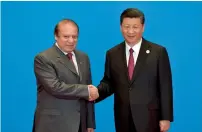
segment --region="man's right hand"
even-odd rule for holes
[[[92,85],[88,85],[89,91],[89,101],[93,101],[97,99],[99,96],[98,89],[94,86]]]

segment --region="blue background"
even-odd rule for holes
[[[52,46],[54,42],[54,37],[53,32],[55,24],[60,20],[64,18],[70,18],[76,21],[80,27],[80,34],[77,48],[87,53],[90,57],[93,77],[93,84],[97,85],[103,76],[105,56],[106,51],[110,48],[123,41],[120,31],[120,27],[119,18],[122,11],[129,7],[136,7],[140,9],[145,13],[146,21],[144,37],[153,42],[161,44],[167,48],[170,58],[173,75],[174,97],[174,122],[171,127],[170,132],[202,132],[202,59],[202,6],[202,2],[2,2],[1,5],[2,28],[1,33],[2,43],[2,49],[1,53],[2,57],[2,96],[2,132],[31,132],[32,124],[36,103],[36,84],[33,69],[33,59],[36,54]],[[113,95],[102,102],[96,105],[96,119],[97,127],[96,132],[114,132],[113,109]]]

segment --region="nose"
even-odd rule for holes
[[[69,37],[68,41],[71,43],[74,42],[74,38],[72,37],[73,36]]]
[[[133,28],[129,28],[128,33],[132,34],[133,32],[134,34],[134,29]]]

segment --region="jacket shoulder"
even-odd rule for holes
[[[87,57],[88,59],[88,57],[87,53],[84,52],[80,50],[76,50],[76,52],[80,55],[84,57]]]
[[[49,48],[45,50],[38,53],[35,57],[35,58],[39,57],[48,58],[46,59],[51,58],[54,56],[54,52],[55,52],[53,47],[52,47],[50,48]]]
[[[108,55],[110,53],[116,53],[119,49],[124,48],[124,44],[126,43],[122,42],[113,47],[108,50],[107,51]]]
[[[153,48],[151,49],[165,49],[165,47],[159,44],[149,41],[145,39],[143,39],[143,42],[147,44],[151,47]]]

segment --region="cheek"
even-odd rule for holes
[[[64,43],[68,40],[63,39],[58,40],[62,43]]]
[[[127,34],[127,30],[122,30],[123,34]]]
[[[76,45],[78,41],[79,40],[75,40],[74,43]]]
[[[127,37],[127,32],[122,32],[123,36]]]
[[[144,30],[141,29],[137,30],[138,35],[139,34],[142,34],[144,32],[142,31]]]
[[[137,36],[141,36],[142,34],[142,32],[140,30],[138,33],[137,31]]]

